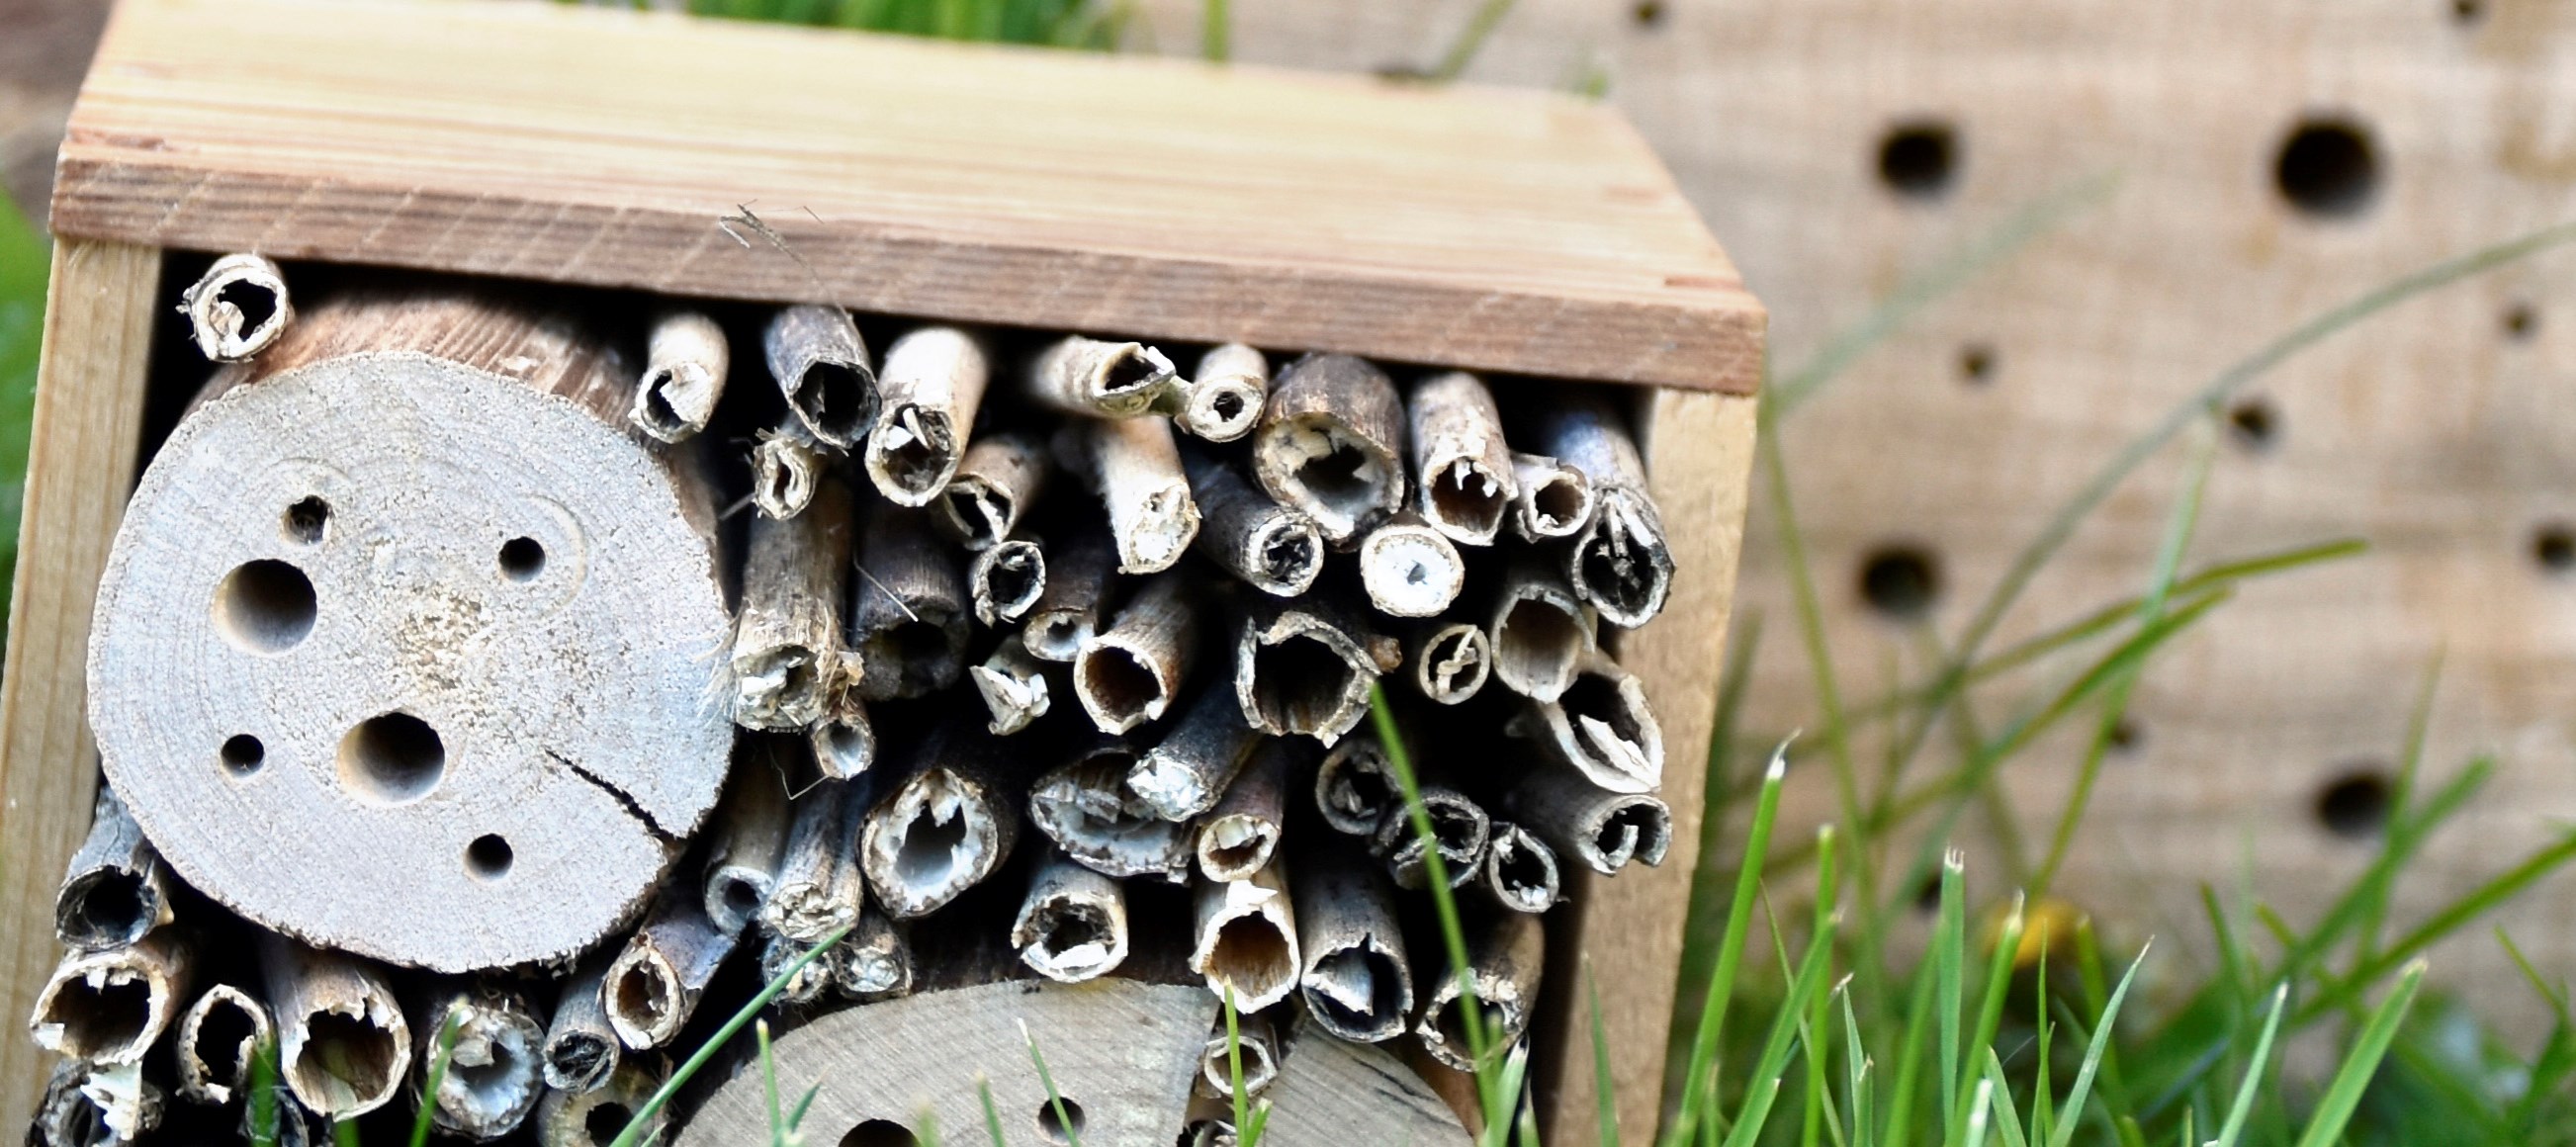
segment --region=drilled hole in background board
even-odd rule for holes
[[[2123,715],[2114,725],[2106,739],[2107,746],[2116,754],[2128,755],[2140,748],[2143,740],[2143,730],[2133,717]]]
[[[1995,353],[1991,347],[1982,343],[1968,343],[1961,348],[1958,360],[1958,368],[1961,379],[1971,385],[1981,385],[1992,380],[1996,368]]]
[[[2230,436],[2240,447],[2257,452],[2269,449],[2275,442],[2279,432],[2279,416],[2270,401],[2260,398],[2247,398],[2239,401],[2229,408],[2227,419]]]
[[[1940,573],[1937,558],[1926,549],[1903,544],[1880,547],[1865,558],[1860,575],[1860,591],[1865,601],[1878,612],[1891,618],[1914,619],[1928,612],[1940,593]]]
[[[839,1147],[919,1147],[920,1142],[913,1132],[894,1122],[880,1119],[862,1122],[839,1140]]]
[[[1664,23],[1667,13],[1665,5],[1657,0],[1642,0],[1631,7],[1631,18],[1636,25],[1642,28],[1658,28]]]
[[[344,736],[338,754],[338,776],[343,789],[370,803],[391,806],[413,801],[435,789],[443,775],[445,757],[443,740],[436,730],[416,716],[398,711],[382,714],[359,723]]]
[[[2554,522],[2541,525],[2532,532],[2531,559],[2545,571],[2553,574],[2564,575],[2576,570],[2576,526]]]
[[[2518,342],[2528,341],[2537,333],[2538,313],[2527,303],[2515,302],[2504,311],[2500,323],[2502,332],[2507,339]]]
[[[2388,782],[2384,774],[2376,768],[2360,767],[2329,781],[2316,798],[2315,813],[2321,825],[2333,834],[2350,839],[2365,839],[2376,836],[2383,828],[2389,813],[2390,795]]]
[[[2450,5],[2452,18],[2459,24],[2473,24],[2481,20],[2485,14],[2485,7],[2482,0],[2452,0]]]
[[[1878,150],[1877,171],[1883,183],[1897,195],[1915,199],[1935,199],[1945,193],[1954,181],[1960,148],[1954,129],[1948,123],[1930,120],[1898,122],[1883,137]]]
[[[1916,887],[1913,898],[1914,907],[1918,913],[1925,915],[1937,914],[1940,904],[1941,883],[1939,873],[1934,873],[1926,876]]]
[[[1055,1100],[1041,1103],[1036,1116],[1038,1128],[1048,1143],[1071,1145],[1081,1134],[1086,1120],[1082,1107],[1071,1099],[1060,1097],[1063,1116],[1059,1118]]]
[[[312,631],[318,610],[313,584],[302,571],[284,561],[261,559],[242,564],[226,575],[216,589],[213,613],[217,630],[237,648],[249,653],[276,654],[295,647]]]
[[[2276,188],[2296,209],[2316,218],[2342,218],[2359,214],[2375,199],[2379,181],[2379,159],[2368,127],[2355,120],[2339,117],[2313,117],[2301,121],[2283,141],[2273,166]]]

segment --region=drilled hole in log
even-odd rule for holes
[[[343,737],[338,754],[338,778],[343,789],[363,800],[380,805],[398,805],[418,799],[435,789],[443,775],[445,759],[443,742],[438,733],[424,721],[408,713],[391,712],[363,721]]]
[[[2388,817],[2390,797],[2388,781],[2379,770],[2366,768],[2349,772],[2329,782],[2316,799],[2315,813],[2320,823],[2335,835],[2352,839],[2367,839],[2380,834]]]
[[[86,976],[64,981],[49,1002],[50,1006],[38,1018],[38,1023],[60,1025],[63,1032],[58,1050],[65,1056],[84,1059],[125,1050],[142,1033],[150,1018],[152,995],[150,986],[140,974],[127,971],[108,971],[101,977]]]
[[[1909,545],[1897,545],[1879,548],[1864,559],[1859,586],[1864,600],[1882,615],[1899,619],[1919,618],[1928,612],[1938,597],[1941,586],[1937,560],[1929,551]]]
[[[340,1110],[387,1094],[397,1081],[392,1077],[402,1055],[391,1032],[364,1019],[331,1012],[316,1012],[305,1018],[307,1033],[304,1045],[285,1069],[294,1088],[301,1094],[327,1098],[326,1106]]]
[[[2138,749],[2143,742],[2143,730],[2133,717],[2124,715],[2116,721],[2105,741],[2111,749],[2125,753]]]
[[[318,497],[308,496],[291,504],[284,513],[282,520],[282,531],[289,540],[301,544],[316,544],[325,538],[331,509],[324,500]]]
[[[258,738],[247,734],[238,734],[225,739],[219,750],[219,758],[226,772],[236,777],[247,777],[258,772],[264,763],[264,745]]]
[[[1923,120],[1895,124],[1882,139],[1878,152],[1877,170],[1885,187],[1903,197],[1921,200],[1937,199],[1949,189],[1954,180],[1959,148],[1954,129],[1946,122]]]
[[[473,839],[466,851],[467,868],[476,878],[487,881],[500,879],[509,873],[514,859],[513,850],[506,839],[496,834],[487,834]]]
[[[1037,1126],[1049,1143],[1071,1144],[1081,1135],[1085,1120],[1081,1106],[1071,1098],[1061,1098],[1042,1104],[1037,1112]],[[1060,1101],[1063,1114],[1059,1116],[1057,1110]]]
[[[1642,0],[1631,8],[1631,20],[1641,28],[1655,28],[1661,26],[1667,15],[1666,6],[1658,0]]]
[[[2528,341],[2536,332],[2538,317],[2533,307],[2527,303],[2517,302],[2508,307],[2503,314],[2500,325],[2505,336],[2512,341]]]
[[[282,560],[262,559],[245,563],[228,573],[216,589],[213,614],[218,631],[234,646],[250,653],[277,654],[293,648],[311,632],[318,610],[313,585],[303,572]]]
[[[1266,720],[1281,729],[1319,729],[1342,704],[1353,670],[1333,649],[1314,637],[1298,635],[1276,644],[1259,647],[1255,654],[1254,679],[1259,685],[1254,697]]]
[[[1140,714],[1163,697],[1162,685],[1151,669],[1126,650],[1115,646],[1102,646],[1081,662],[1084,692],[1096,703],[1103,714],[1121,720]]]
[[[870,1120],[857,1126],[839,1140],[839,1147],[919,1147],[920,1141],[911,1131],[896,1123],[885,1120]]]
[[[544,547],[534,539],[522,536],[510,539],[499,549],[498,560],[503,574],[514,581],[527,581],[536,577],[543,569],[546,559]]]
[[[590,1141],[600,1147],[607,1147],[615,1142],[618,1136],[633,1119],[633,1110],[620,1103],[604,1102],[592,1108],[585,1116],[583,1130]]]

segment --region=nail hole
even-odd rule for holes
[[[249,653],[275,654],[293,648],[309,634],[316,618],[316,600],[312,583],[299,569],[283,561],[260,559],[238,566],[219,583],[215,595],[214,620],[219,632],[233,645]]]
[[[537,576],[544,567],[546,556],[543,546],[532,538],[522,536],[510,539],[499,550],[499,563],[504,575],[515,581],[528,581]]]
[[[445,762],[443,742],[438,733],[424,721],[408,713],[390,712],[362,721],[343,737],[338,754],[338,777],[343,788],[362,800],[381,805],[398,805],[417,799],[433,790],[441,779]]]
[[[1972,385],[1982,384],[1990,381],[1995,367],[1994,351],[1985,344],[1971,343],[1961,348],[1958,365],[1959,373],[1963,380]]]
[[[1927,612],[1939,594],[1940,582],[1937,559],[1928,551],[1908,545],[1881,547],[1866,558],[1861,571],[1860,588],[1864,599],[1883,615],[1903,619],[1918,618]]]
[[[508,875],[514,859],[513,850],[505,838],[496,834],[487,834],[478,837],[469,843],[466,852],[466,860],[469,871],[476,877],[483,880],[497,880]]]
[[[918,1147],[920,1141],[911,1131],[896,1123],[886,1120],[869,1120],[858,1125],[839,1140],[839,1147]]]
[[[2532,539],[2532,556],[2534,561],[2545,570],[2554,574],[2564,574],[2576,568],[2576,527],[2563,523],[2549,523],[2535,529]]]
[[[2260,451],[2272,446],[2278,430],[2278,415],[2267,399],[2249,398],[2240,401],[2230,407],[2227,417],[2230,433],[2239,445],[2249,450]]]
[[[220,759],[227,772],[237,777],[246,777],[258,772],[264,762],[264,746],[258,738],[247,734],[237,734],[224,741],[219,750]]]
[[[2529,304],[2517,302],[2507,308],[2502,318],[2502,331],[2512,341],[2527,341],[2535,334],[2538,320],[2537,314]]]
[[[1063,1116],[1059,1119],[1056,1102],[1042,1103],[1038,1109],[1037,1122],[1040,1131],[1051,1144],[1071,1144],[1082,1132],[1085,1120],[1081,1106],[1069,1098],[1061,1098]]]
[[[2320,823],[2334,835],[2360,840],[2377,835],[2383,828],[2389,812],[2389,787],[2384,775],[2374,768],[2364,767],[2348,773],[2330,782],[2317,796],[2315,811]]]
[[[285,512],[283,520],[283,532],[290,541],[307,545],[320,542],[325,535],[330,513],[329,505],[320,498],[308,496],[291,504]]]
[[[1655,28],[1661,26],[1667,15],[1665,5],[1657,0],[1642,0],[1631,8],[1632,21],[1638,26],[1645,28]]]
[[[2375,148],[2366,125],[2340,116],[2304,119],[2283,142],[2275,163],[2276,188],[2295,208],[2316,218],[2352,217],[2367,207],[2376,194],[2379,173]]]
[[[1878,172],[1886,187],[1901,196],[1918,199],[1935,199],[1947,191],[1953,179],[1959,150],[1954,130],[1947,123],[1926,120],[1901,123],[1891,128],[1882,140],[1878,152]]]

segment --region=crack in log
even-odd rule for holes
[[[595,773],[551,749],[542,750],[544,755],[580,779],[594,786],[611,797],[654,838],[667,848],[676,848],[682,843],[678,837],[664,829],[659,822],[632,796]]]

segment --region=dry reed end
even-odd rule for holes
[[[76,874],[64,883],[57,898],[55,918],[58,938],[78,950],[99,951],[133,944],[158,925],[170,920],[172,911],[165,896],[156,864],[143,870],[120,866],[103,866]]]
[[[234,362],[251,358],[275,342],[293,318],[293,307],[279,268],[272,261],[254,254],[233,254],[217,259],[202,277],[184,293],[180,309],[189,321],[193,341],[204,356],[216,362]]]
[[[1422,618],[1437,616],[1455,600],[1464,585],[1466,566],[1455,546],[1437,530],[1418,522],[1396,521],[1370,532],[1360,547],[1359,566],[1366,595],[1378,611],[1395,617]]]
[[[1401,789],[1382,747],[1373,736],[1361,736],[1343,742],[1327,754],[1317,773],[1315,789],[1316,806],[1328,825],[1346,835],[1371,836],[1401,800]]]
[[[947,768],[935,766],[909,777],[894,797],[868,817],[863,840],[863,863],[870,882],[887,914],[898,921],[931,913],[990,875],[1002,861],[1005,844],[993,793]]]
[[[1497,823],[1493,824],[1480,875],[1483,883],[1499,904],[1512,910],[1525,913],[1544,913],[1561,899],[1561,871],[1554,851],[1534,835],[1516,825]]]
[[[1546,456],[1514,453],[1512,460],[1517,494],[1513,502],[1511,520],[1514,530],[1526,541],[1541,541],[1574,537],[1590,523],[1595,512],[1592,488],[1583,472]]]
[[[1432,829],[1431,840],[1438,849],[1451,887],[1461,887],[1476,879],[1491,836],[1491,821],[1485,810],[1462,794],[1444,787],[1425,786],[1419,794]],[[1421,890],[1428,884],[1427,850],[1423,839],[1416,831],[1411,817],[1394,808],[1377,826],[1372,841],[1373,852],[1384,860],[1398,887]]]
[[[1368,691],[1378,675],[1379,665],[1359,637],[1303,611],[1286,611],[1266,625],[1247,619],[1237,645],[1235,690],[1245,718],[1254,728],[1273,735],[1310,735],[1330,746],[1357,724],[1366,711]]]
[[[1347,543],[1401,507],[1404,479],[1400,463],[1388,449],[1358,434],[1330,415],[1307,415],[1265,426],[1254,446],[1255,470],[1263,485],[1284,504],[1314,520],[1326,539],[1336,545]]]
[[[1155,875],[1177,883],[1185,879],[1192,854],[1191,826],[1164,820],[1126,785],[1137,756],[1121,743],[1112,742],[1040,777],[1028,797],[1031,822],[1052,842],[1079,861],[1106,874],[1119,877]]]
[[[1246,880],[1203,883],[1198,890],[1195,938],[1189,966],[1204,977],[1209,991],[1222,999],[1230,992],[1240,1013],[1259,1012],[1285,1000],[1297,988],[1303,966],[1293,906],[1277,867],[1264,868]]]
[[[905,403],[892,410],[868,434],[862,462],[875,487],[891,501],[904,506],[925,506],[946,490],[961,461],[962,439],[947,410]]]
[[[1419,643],[1411,660],[1413,684],[1424,697],[1444,705],[1458,705],[1479,693],[1491,674],[1492,655],[1490,642],[1484,630],[1469,623],[1447,623],[1431,630]]]
[[[380,985],[371,985],[363,1000],[330,1005],[299,1016],[282,1017],[281,1073],[294,1094],[305,1106],[326,1119],[345,1120],[383,1106],[392,1099],[408,1074],[412,1059],[410,1029],[401,1012]]]
[[[1411,983],[1400,951],[1389,951],[1375,936],[1368,936],[1314,954],[1301,980],[1301,992],[1312,1016],[1328,1033],[1343,1040],[1367,1043],[1383,1042],[1400,1034],[1412,1005]]]
[[[1042,549],[1034,542],[1012,538],[977,552],[969,567],[969,590],[977,620],[988,627],[1017,622],[1037,605],[1046,587],[1047,569]]]
[[[544,1090],[542,1081],[544,1033],[527,1011],[512,998],[458,999],[459,1018],[449,1063],[433,1101],[433,1121],[440,1127],[477,1140],[496,1138],[517,1128],[533,1112]],[[421,1052],[424,1058],[433,1053],[437,1032],[427,1031],[422,1038],[432,1043]]]
[[[1494,678],[1509,690],[1541,702],[1557,700],[1571,685],[1586,655],[1594,648],[1592,616],[1571,594],[1547,580],[1515,578],[1492,615],[1490,634]]]
[[[1579,597],[1599,610],[1602,617],[1623,628],[1637,628],[1661,612],[1668,598],[1675,564],[1655,509],[1642,496],[1624,489],[1603,491],[1591,523],[1579,536],[1569,560],[1569,579]]]

